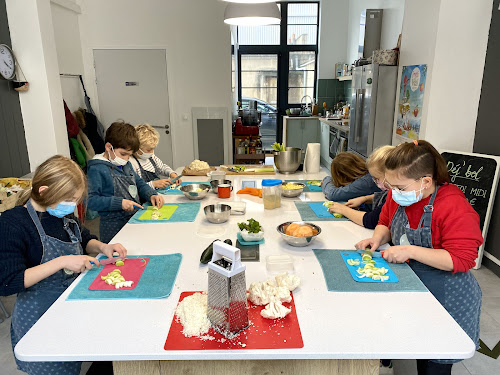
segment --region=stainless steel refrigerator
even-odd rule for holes
[[[393,122],[395,110],[397,79],[397,66],[381,66],[377,64],[371,64],[353,68],[351,112],[350,126],[348,144],[348,150],[358,154],[364,158],[367,158],[373,150],[382,145],[390,145],[392,141]]]

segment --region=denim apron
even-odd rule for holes
[[[101,215],[100,224],[100,242],[109,243],[113,237],[117,234],[130,219],[134,215],[137,210],[127,211],[122,210],[118,211],[112,211],[107,215]],[[114,173],[113,169],[117,167],[112,166],[110,171],[113,182],[114,192],[114,196],[129,200],[134,201],[140,204],[140,198],[139,200],[138,190],[133,172],[131,168],[129,168],[130,174],[126,175]]]
[[[477,281],[470,271],[455,273],[437,269],[414,260],[410,260],[409,264],[412,269],[430,291],[473,341],[479,348],[479,327],[482,292]],[[432,195],[429,204],[424,207],[424,212],[416,229],[411,229],[404,207],[399,206],[391,222],[391,234],[394,245],[408,244],[428,248],[433,248],[432,243],[431,228],[433,205],[439,186]],[[430,361],[445,364],[450,364],[461,361],[460,359],[441,359]]]
[[[145,170],[142,166],[140,161],[139,161],[135,155],[133,155],[134,159],[138,162],[139,168],[141,172],[142,179],[147,183],[151,181],[159,180],[161,174],[157,166],[152,157],[149,160],[153,166],[155,171],[153,172]]]
[[[13,310],[11,325],[11,340],[13,348],[75,279],[78,275],[61,270],[42,280],[18,294],[16,303]],[[43,248],[41,264],[45,263],[61,256],[70,255],[83,255],[83,250],[81,244],[82,240],[80,230],[76,221],[63,216],[64,228],[70,238],[71,242],[65,242],[46,235],[38,216],[30,201],[27,201],[28,212],[36,227],[40,237]],[[32,375],[79,375],[81,367],[81,362],[26,362],[15,359],[20,370]]]

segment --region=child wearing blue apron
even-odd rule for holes
[[[139,140],[133,126],[122,122],[115,122],[106,130],[105,145],[105,153],[96,156],[88,162],[89,195],[88,208],[98,212],[100,216],[100,240],[106,244],[112,239],[138,210],[143,208],[141,202],[150,202],[158,208],[162,207],[164,201],[162,197],[141,178],[134,172],[129,160],[130,156],[139,149]]]
[[[179,176],[169,166],[163,163],[164,162],[154,154],[154,150],[158,146],[160,134],[149,124],[140,124],[135,127],[140,143],[140,148],[132,157],[130,161],[135,172],[151,187],[155,189],[163,189],[172,184],[171,180]],[[181,183],[180,179],[176,180],[177,184]]]
[[[86,178],[78,165],[66,157],[58,155],[47,160],[38,167],[33,178],[31,191],[26,191],[18,203],[23,204],[5,212],[0,217],[0,295],[9,295],[17,293],[17,299],[12,313],[11,330],[12,349],[76,278],[78,274],[92,267],[90,261],[99,267],[99,262],[93,257],[86,254],[102,253],[111,258],[116,250],[121,256],[126,256],[127,250],[120,244],[107,245],[96,240],[80,223],[73,213],[78,202],[82,201],[86,188]],[[45,374],[76,375],[80,374],[81,362],[25,362],[15,359],[20,370],[33,375]]]
[[[479,223],[479,217],[458,187],[449,183],[449,177],[445,161],[435,148],[428,142],[421,140],[400,144],[388,155],[385,165],[385,184],[390,189],[386,203],[382,210],[379,221],[372,238],[361,241],[355,247],[362,250],[370,246],[373,251],[390,240],[395,245],[385,250],[384,257],[388,262],[399,263],[409,261],[409,265],[430,291],[478,347],[479,343],[479,326],[482,292],[470,269],[474,267],[479,247],[483,241]],[[418,375],[451,374],[452,365],[461,359],[417,359]]]

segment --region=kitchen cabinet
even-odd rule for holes
[[[320,150],[321,164],[328,168],[329,168],[331,163],[331,159],[329,155],[330,141],[330,126],[324,122],[320,122],[320,146],[321,144]]]
[[[296,119],[288,118],[284,125],[286,124],[286,133],[285,145],[288,147],[296,147],[305,150],[308,143],[320,143],[320,128],[319,121],[315,118],[302,119],[298,118]]]

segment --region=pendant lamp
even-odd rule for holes
[[[274,2],[269,2],[265,3],[258,3],[252,4],[244,3],[229,3],[226,7],[224,17],[224,21],[226,24],[243,26],[256,26],[265,25],[280,24],[281,16],[278,5]]]

